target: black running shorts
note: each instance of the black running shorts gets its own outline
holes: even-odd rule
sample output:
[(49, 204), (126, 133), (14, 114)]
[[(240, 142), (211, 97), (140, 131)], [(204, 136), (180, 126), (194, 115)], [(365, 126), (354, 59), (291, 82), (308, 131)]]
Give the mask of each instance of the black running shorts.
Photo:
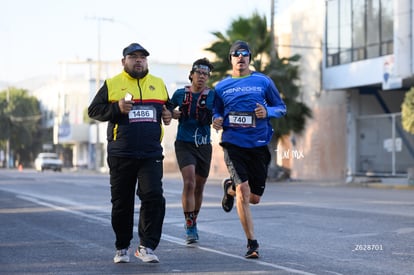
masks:
[(202, 177), (207, 178), (209, 174), (212, 155), (212, 148), (211, 144), (205, 144), (196, 146), (194, 143), (185, 142), (181, 141), (175, 141), (175, 148), (176, 158), (180, 169), (186, 166), (190, 165), (194, 165), (196, 174)]
[(222, 143), (220, 144), (223, 148), (225, 161), (229, 172), (236, 185), (247, 181), (250, 187), (251, 193), (262, 196), (264, 192), (268, 171), (268, 167), (270, 163), (271, 157), (268, 147), (264, 146), (252, 148), (244, 148), (228, 143)]

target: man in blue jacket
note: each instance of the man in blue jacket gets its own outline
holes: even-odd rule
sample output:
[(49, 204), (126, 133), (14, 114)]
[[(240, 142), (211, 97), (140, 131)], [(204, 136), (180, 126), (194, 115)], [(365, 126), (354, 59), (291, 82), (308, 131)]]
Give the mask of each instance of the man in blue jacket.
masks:
[(247, 247), (246, 258), (259, 258), (259, 246), (254, 233), (254, 227), (249, 203), (257, 204), (263, 194), (271, 157), (267, 144), (270, 142), (273, 132), (270, 122), (270, 118), (280, 118), (286, 114), (286, 106), (272, 80), (264, 74), (250, 70), (251, 52), (249, 45), (243, 41), (237, 41), (230, 47), (229, 57), (232, 67), (232, 73), (216, 85), (216, 96), (213, 117), (213, 128), (217, 130), (223, 130), (220, 144), (223, 148), (225, 161), (231, 178), (223, 181), (224, 196), (222, 202), (223, 209), (227, 212), (231, 211), (234, 203), (234, 195), (237, 199), (236, 202), (238, 215), (247, 239)]

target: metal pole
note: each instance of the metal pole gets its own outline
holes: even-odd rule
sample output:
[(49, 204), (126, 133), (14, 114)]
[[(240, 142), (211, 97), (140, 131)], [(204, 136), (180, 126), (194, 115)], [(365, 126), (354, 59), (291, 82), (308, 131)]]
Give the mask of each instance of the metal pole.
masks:
[[(101, 22), (104, 21), (112, 22), (115, 20), (111, 18), (99, 17), (94, 17), (90, 18), (85, 18), (95, 20), (97, 21), (97, 59), (96, 84), (96, 91), (98, 91), (100, 87), (101, 83), (101, 62), (102, 64), (101, 57)], [(101, 159), (103, 147), (100, 146), (99, 131), (99, 126), (100, 122), (96, 121), (96, 132), (95, 153), (95, 169), (99, 171), (102, 161), (102, 157)]]
[(96, 89), (97, 91), (100, 87), (101, 69), (101, 22), (102, 18), (98, 18), (97, 21), (97, 30), (98, 28), (97, 35), (97, 70), (96, 85)]
[(86, 19), (91, 20), (96, 20), (97, 22), (97, 66), (96, 85), (96, 89), (97, 91), (100, 87), (101, 71), (101, 22), (103, 21), (114, 22), (114, 19), (112, 18), (100, 17), (86, 17)]
[(270, 25), (270, 34), (271, 50), (270, 54), (272, 59), (275, 58), (276, 58), (275, 33), (274, 35), (275, 30), (274, 26), (275, 14), (275, 1), (277, 0), (270, 0), (271, 2), (271, 6)]
[(392, 126), (391, 124), (392, 130), (392, 175), (395, 175), (396, 173), (396, 137), (396, 130), (395, 128), (396, 118), (395, 114), (392, 114)]
[[(98, 46), (97, 53), (97, 67), (96, 86), (96, 91), (98, 91), (100, 87), (101, 69), (101, 24), (102, 18), (99, 17), (97, 20), (98, 27), (97, 48)], [(100, 155), (101, 157), (101, 150), (99, 134), (99, 123), (100, 122), (96, 121), (96, 131), (95, 156), (95, 170), (99, 170), (101, 161)]]
[[(6, 141), (6, 168), (9, 169), (10, 167), (9, 163), (10, 161), (10, 144), (11, 126), (11, 122), (9, 122), (9, 132), (8, 137)], [(6, 98), (7, 106), (9, 105), (10, 97), (10, 92), (8, 87), (6, 93)]]

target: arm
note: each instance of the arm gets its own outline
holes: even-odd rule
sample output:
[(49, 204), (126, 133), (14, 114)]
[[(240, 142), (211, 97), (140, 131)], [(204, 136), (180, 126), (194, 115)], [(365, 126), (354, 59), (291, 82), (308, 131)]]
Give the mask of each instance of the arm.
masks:
[(88, 108), (88, 114), (90, 118), (101, 121), (111, 121), (122, 114), (120, 107), (118, 102), (108, 102), (108, 90), (107, 86), (106, 81), (95, 96)]
[(224, 103), (220, 97), (218, 96), (217, 91), (215, 94), (213, 112), (213, 127), (215, 130), (219, 130), (222, 129), (223, 120), (224, 114)]
[(266, 100), (268, 104), (266, 107), (267, 116), (270, 118), (279, 118), (285, 116), (287, 111), (286, 106), (284, 102), (280, 96), (279, 92), (274, 83), (270, 78), (270, 84), (266, 92)]
[(164, 124), (165, 125), (169, 125), (171, 121), (172, 117), (173, 104), (170, 98), (169, 97), (166, 87), (165, 89), (167, 93), (167, 100), (164, 105), (163, 107), (162, 114), (162, 120)]
[[(172, 115), (173, 119), (180, 119), (181, 115), (181, 111), (176, 109), (177, 106), (180, 106), (179, 102), (181, 93), (179, 89), (175, 91), (171, 99), (172, 105)], [(182, 103), (182, 99), (181, 97), (181, 101)]]
[[(174, 102), (174, 94), (172, 99), (171, 100), (168, 94), (168, 91), (167, 93), (167, 100), (165, 104), (166, 107), (171, 113), (172, 111), (176, 106)], [(165, 87), (166, 91), (168, 90)]]

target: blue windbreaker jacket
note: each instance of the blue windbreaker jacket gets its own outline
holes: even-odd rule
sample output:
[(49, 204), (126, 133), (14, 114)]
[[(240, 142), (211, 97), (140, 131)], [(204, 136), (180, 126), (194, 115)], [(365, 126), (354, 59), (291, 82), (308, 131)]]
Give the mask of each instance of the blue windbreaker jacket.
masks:
[[(252, 72), (250, 75), (242, 77), (234, 77), (228, 76), (218, 83), (215, 88), (216, 92), (213, 114), (213, 119), (220, 117), (224, 117), (223, 125), (222, 142), (229, 143), (246, 148), (260, 147), (268, 144), (271, 139), (273, 132), (270, 122), (270, 118), (278, 118), (283, 117), (286, 113), (286, 106), (281, 98), (278, 90), (272, 80), (267, 76), (258, 72)], [(259, 119), (254, 116), (254, 110), (256, 107), (256, 102), (266, 107), (267, 111), (267, 118), (263, 119)], [(242, 123), (238, 124), (231, 121), (237, 119), (242, 120), (253, 118), (253, 122), (248, 125)]]

